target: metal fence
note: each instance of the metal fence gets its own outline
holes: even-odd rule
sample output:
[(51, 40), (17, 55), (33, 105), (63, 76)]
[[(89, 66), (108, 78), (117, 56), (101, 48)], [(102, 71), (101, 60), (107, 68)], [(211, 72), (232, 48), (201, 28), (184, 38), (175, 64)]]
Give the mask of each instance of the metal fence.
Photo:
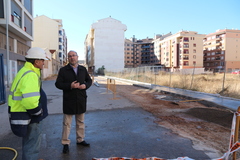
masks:
[(239, 82), (240, 78), (240, 74), (233, 74), (224, 72), (220, 73), (207, 72), (202, 68), (195, 68), (182, 70), (178, 70), (171, 68), (166, 69), (160, 66), (144, 66), (146, 67), (131, 68), (127, 68), (120, 72), (111, 72), (105, 71), (105, 75), (115, 77), (127, 79), (141, 82), (170, 87), (177, 88), (185, 89), (202, 92), (215, 94), (219, 94), (223, 96), (226, 96), (240, 99), (240, 84)]

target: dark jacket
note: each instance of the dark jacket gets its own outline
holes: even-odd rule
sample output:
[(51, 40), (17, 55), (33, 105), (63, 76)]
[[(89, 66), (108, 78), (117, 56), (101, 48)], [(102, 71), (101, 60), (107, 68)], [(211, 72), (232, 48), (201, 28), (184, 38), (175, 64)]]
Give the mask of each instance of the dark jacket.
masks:
[(47, 98), (46, 94), (43, 90), (41, 86), (40, 91), (39, 107), (40, 105), (42, 109), (42, 115), (38, 116), (32, 116), (31, 118), (31, 122), (29, 123), (37, 123), (41, 121), (48, 116), (47, 100)]
[[(55, 86), (59, 89), (63, 90), (63, 113), (66, 114), (78, 114), (85, 113), (86, 111), (87, 96), (86, 91), (92, 84), (92, 80), (89, 75), (89, 74), (84, 66), (78, 65), (78, 69), (77, 76), (72, 68), (69, 63), (67, 66), (62, 67), (59, 71), (57, 79), (55, 83)], [(71, 83), (75, 81), (80, 82), (80, 84), (84, 84), (86, 85), (86, 89), (82, 90), (73, 88), (72, 90), (71, 87)]]

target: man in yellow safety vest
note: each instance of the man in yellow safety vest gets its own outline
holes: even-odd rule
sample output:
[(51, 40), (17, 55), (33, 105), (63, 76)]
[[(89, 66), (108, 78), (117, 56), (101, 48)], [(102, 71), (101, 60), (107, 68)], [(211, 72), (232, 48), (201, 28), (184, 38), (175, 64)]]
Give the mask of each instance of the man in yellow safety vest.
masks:
[(36, 47), (28, 49), (26, 57), (25, 55), (26, 62), (17, 74), (13, 81), (10, 91), (8, 99), (9, 113), (9, 117), (11, 128), (14, 134), (18, 136), (23, 138), (22, 143), (22, 160), (37, 160), (40, 148), (41, 134), (41, 121), (48, 115), (47, 106), (47, 98), (45, 93), (41, 87), (41, 71), (43, 68), (44, 60), (47, 60), (45, 51), (43, 49)]

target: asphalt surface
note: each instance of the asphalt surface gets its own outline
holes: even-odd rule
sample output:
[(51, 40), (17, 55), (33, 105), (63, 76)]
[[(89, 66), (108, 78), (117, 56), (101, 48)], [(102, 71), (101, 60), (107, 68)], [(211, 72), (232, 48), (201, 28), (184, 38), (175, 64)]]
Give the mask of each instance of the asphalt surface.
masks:
[[(62, 128), (62, 91), (55, 88), (54, 81), (44, 81), (43, 86), (48, 98), (48, 102), (49, 116), (44, 120), (40, 158), (47, 160), (90, 160), (94, 158), (125, 157), (134, 158), (156, 157), (160, 158), (173, 159), (186, 156), (194, 159), (205, 160), (218, 157), (209, 157), (207, 153), (212, 151), (202, 151), (194, 149), (193, 144), (191, 140), (172, 133), (172, 131), (162, 127), (153, 121), (155, 120), (153, 115), (147, 112), (140, 107), (128, 100), (117, 95), (118, 99), (113, 99), (113, 96), (111, 92), (107, 92), (105, 84), (98, 87), (96, 85), (92, 85), (88, 90), (88, 108), (85, 116), (86, 132), (85, 140), (92, 145), (88, 147), (77, 146), (75, 138), (75, 122), (73, 121), (70, 137), (71, 141), (70, 150), (69, 154), (62, 154), (61, 136)], [(7, 114), (7, 104), (5, 104), (0, 106), (0, 115), (1, 119), (0, 124), (0, 147), (10, 147), (15, 149), (18, 155), (17, 160), (21, 160), (21, 138), (13, 135), (10, 129)], [(14, 152), (7, 150), (0, 150), (0, 160), (11, 160), (14, 156)], [(96, 77), (96, 80), (101, 81), (105, 81), (106, 79)]]

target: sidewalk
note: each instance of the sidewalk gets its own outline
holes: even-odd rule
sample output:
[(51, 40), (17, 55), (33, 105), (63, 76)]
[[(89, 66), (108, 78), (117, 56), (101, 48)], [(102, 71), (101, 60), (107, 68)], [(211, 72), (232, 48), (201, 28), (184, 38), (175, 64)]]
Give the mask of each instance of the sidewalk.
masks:
[(150, 89), (156, 90), (160, 92), (164, 92), (173, 94), (180, 95), (186, 97), (187, 97), (190, 99), (196, 99), (200, 100), (204, 102), (205, 101), (212, 103), (212, 105), (217, 105), (221, 106), (226, 107), (235, 111), (237, 110), (240, 105), (240, 99), (236, 99), (227, 97), (220, 96), (219, 94), (211, 94), (200, 92), (188, 90), (181, 89), (177, 88), (173, 88), (162, 86), (152, 84), (148, 83), (144, 83), (136, 81), (129, 80), (113, 77), (108, 77), (110, 78), (132, 84), (133, 85), (139, 86)]

